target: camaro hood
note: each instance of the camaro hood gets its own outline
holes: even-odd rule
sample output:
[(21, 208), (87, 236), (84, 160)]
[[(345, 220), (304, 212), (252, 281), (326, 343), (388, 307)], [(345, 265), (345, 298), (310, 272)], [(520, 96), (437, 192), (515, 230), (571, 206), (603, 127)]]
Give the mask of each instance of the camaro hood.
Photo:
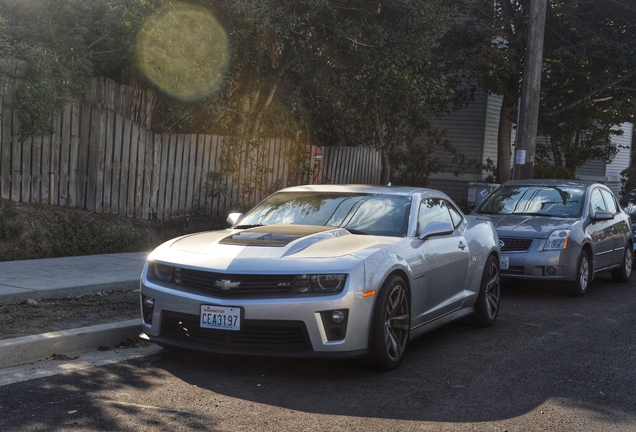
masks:
[(356, 262), (390, 243), (397, 243), (405, 239), (360, 235), (354, 235), (341, 228), (294, 225), (271, 225), (242, 230), (213, 231), (185, 236), (166, 242), (150, 254), (149, 259), (195, 267), (213, 268), (221, 270), (246, 271), (275, 271), (276, 261), (285, 260), (287, 268), (295, 262), (307, 262), (314, 258), (333, 259), (332, 266), (336, 263), (346, 266), (345, 260), (352, 260)]
[(558, 229), (569, 229), (577, 219), (571, 218), (552, 217), (544, 216), (509, 214), (511, 215), (488, 215), (492, 221), (500, 237), (508, 237), (512, 236), (517, 237), (548, 238), (552, 231)]

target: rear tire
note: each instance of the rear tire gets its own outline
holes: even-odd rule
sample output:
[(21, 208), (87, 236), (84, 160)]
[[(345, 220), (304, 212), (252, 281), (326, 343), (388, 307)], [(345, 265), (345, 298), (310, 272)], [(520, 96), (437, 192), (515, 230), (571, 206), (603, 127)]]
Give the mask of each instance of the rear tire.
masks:
[(579, 257), (576, 275), (576, 279), (567, 283), (566, 288), (566, 294), (571, 296), (582, 297), (587, 291), (590, 279), (590, 263), (589, 254), (584, 250), (582, 249)]
[(480, 289), (475, 305), (475, 313), (469, 319), (470, 324), (481, 327), (491, 327), (495, 322), (498, 314), (500, 301), (500, 283), (499, 260), (492, 254), (488, 259), (484, 268)]
[(628, 282), (631, 275), (633, 263), (633, 246), (628, 243), (625, 248), (625, 252), (623, 258), (623, 260), (620, 267), (612, 271), (611, 274), (612, 280), (616, 282), (621, 282), (623, 283)]
[(369, 351), (365, 360), (370, 368), (381, 370), (389, 370), (394, 369), (400, 365), (404, 358), (410, 331), (410, 300), (406, 283), (401, 277), (393, 275), (386, 280), (379, 291), (374, 310), (373, 315), (369, 340)]

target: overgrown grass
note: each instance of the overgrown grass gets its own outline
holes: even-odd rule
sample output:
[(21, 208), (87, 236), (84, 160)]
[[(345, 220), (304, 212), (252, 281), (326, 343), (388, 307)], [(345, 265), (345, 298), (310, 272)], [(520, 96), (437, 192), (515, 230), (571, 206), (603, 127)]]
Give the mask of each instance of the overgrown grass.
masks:
[(147, 221), (107, 214), (100, 214), (67, 207), (40, 205), (18, 204), (0, 198), (0, 261), (59, 257), (111, 253), (149, 251), (163, 242), (177, 236), (194, 232), (226, 228), (222, 219), (210, 216), (195, 216), (163, 221)]

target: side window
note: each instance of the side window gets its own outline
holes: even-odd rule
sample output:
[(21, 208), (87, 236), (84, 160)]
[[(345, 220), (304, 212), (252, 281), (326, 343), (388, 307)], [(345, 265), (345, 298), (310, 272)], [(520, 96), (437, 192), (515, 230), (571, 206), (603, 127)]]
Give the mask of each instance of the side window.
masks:
[(459, 226), (462, 220), (462, 216), (461, 215), (453, 206), (449, 205), (448, 206), (448, 207), (453, 224), (453, 227), (456, 228)]
[(605, 203), (599, 190), (600, 189), (596, 189), (592, 192), (591, 201), (591, 207), (592, 205), (591, 211), (593, 215), (596, 211), (607, 211), (607, 209), (605, 205)]
[(605, 190), (601, 190), (601, 192), (605, 200), (606, 205), (607, 207), (607, 211), (612, 212), (610, 213), (616, 214), (618, 211), (615, 201), (611, 193)]
[(426, 226), (431, 222), (435, 221), (448, 223), (454, 226), (449, 210), (449, 206), (445, 200), (434, 198), (423, 199), (420, 205), (418, 219), (417, 235), (419, 236)]

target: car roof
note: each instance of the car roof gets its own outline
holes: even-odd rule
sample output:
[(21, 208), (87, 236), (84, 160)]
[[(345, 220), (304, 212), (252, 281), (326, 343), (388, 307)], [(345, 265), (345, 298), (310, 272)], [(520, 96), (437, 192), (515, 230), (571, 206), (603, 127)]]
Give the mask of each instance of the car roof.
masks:
[(589, 181), (576, 180), (556, 179), (531, 179), (527, 180), (514, 180), (506, 182), (501, 186), (536, 186), (559, 187), (566, 187), (587, 188), (594, 185), (606, 186), (600, 183)]
[(425, 195), (447, 196), (438, 190), (428, 188), (405, 186), (384, 186), (378, 185), (356, 184), (337, 185), (327, 184), (320, 184), (318, 185), (304, 185), (291, 187), (280, 190), (277, 192), (347, 192), (356, 193), (379, 194), (397, 195), (408, 196), (418, 193)]

